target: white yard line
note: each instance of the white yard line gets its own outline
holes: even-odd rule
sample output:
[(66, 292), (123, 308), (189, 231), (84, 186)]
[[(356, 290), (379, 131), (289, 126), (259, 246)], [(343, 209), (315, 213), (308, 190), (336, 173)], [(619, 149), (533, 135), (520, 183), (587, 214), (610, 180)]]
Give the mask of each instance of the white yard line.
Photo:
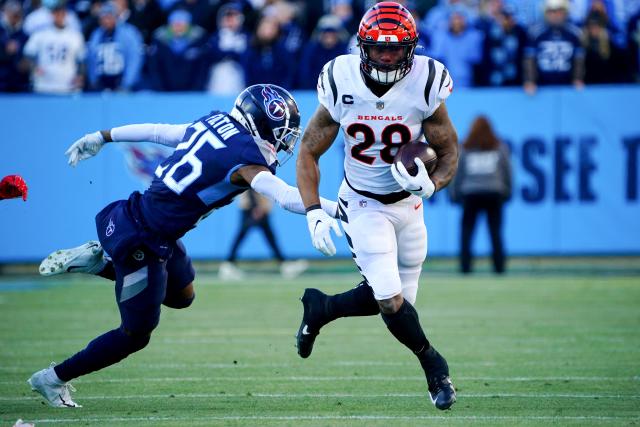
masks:
[[(99, 383), (180, 382), (237, 382), (246, 381), (257, 382), (261, 381), (276, 382), (325, 382), (329, 381), (333, 382), (346, 381), (350, 382), (365, 381), (414, 381), (421, 382), (425, 381), (422, 375), (408, 376), (354, 376), (350, 375), (340, 376), (282, 376), (278, 375), (270, 376), (226, 376), (220, 377), (203, 375), (198, 377), (167, 377), (107, 378), (86, 377), (73, 381), (78, 384)], [(523, 377), (454, 377), (452, 379), (459, 382), (470, 381), (487, 382), (491, 381), (496, 382), (558, 382), (571, 381), (582, 382), (613, 381), (617, 382), (640, 381), (639, 376), (627, 377), (575, 376)], [(25, 382), (19, 380), (0, 381), (1, 385), (20, 385)]]
[(636, 417), (600, 416), (458, 416), (454, 415), (440, 416), (427, 416), (423, 415), (409, 416), (366, 415), (330, 416), (305, 416), (291, 415), (289, 416), (217, 416), (183, 417), (170, 416), (164, 417), (105, 417), (46, 419), (27, 420), (33, 423), (76, 423), (99, 422), (144, 422), (155, 423), (163, 421), (183, 421), (187, 422), (202, 421), (316, 421), (355, 421), (380, 420), (401, 421), (424, 420), (494, 421), (519, 421), (523, 420), (550, 421), (556, 422), (561, 421), (634, 421), (640, 419)]
[[(369, 394), (347, 393), (250, 393), (197, 393), (175, 394), (169, 393), (157, 394), (114, 395), (82, 396), (77, 400), (129, 400), (174, 398), (179, 399), (211, 399), (244, 398), (289, 399), (312, 398), (372, 399), (383, 398), (425, 398), (427, 393), (385, 393)], [(458, 393), (459, 398), (547, 398), (590, 399), (640, 399), (640, 395), (602, 394), (551, 393)], [(20, 396), (12, 397), (0, 396), (0, 401), (20, 401), (41, 399), (38, 395), (32, 396)]]

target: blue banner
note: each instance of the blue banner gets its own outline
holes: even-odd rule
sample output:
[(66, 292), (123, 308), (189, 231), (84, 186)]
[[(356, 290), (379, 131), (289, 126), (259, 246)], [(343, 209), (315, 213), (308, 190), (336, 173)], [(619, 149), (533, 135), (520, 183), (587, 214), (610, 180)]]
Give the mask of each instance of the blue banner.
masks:
[[(505, 212), (504, 236), (507, 253), (527, 255), (550, 254), (640, 254), (640, 179), (638, 168), (640, 145), (640, 86), (618, 86), (590, 88), (580, 91), (569, 88), (542, 90), (531, 98), (518, 89), (472, 89), (456, 91), (447, 103), (450, 115), (462, 142), (473, 119), (480, 114), (488, 115), (499, 135), (511, 146), (514, 171), (514, 195)], [(36, 261), (54, 249), (73, 246), (95, 237), (94, 216), (105, 205), (113, 200), (126, 198), (132, 190), (143, 190), (147, 184), (146, 176), (164, 154), (162, 148), (148, 144), (109, 144), (94, 158), (81, 162), (75, 169), (68, 166), (63, 152), (72, 142), (86, 133), (124, 124), (150, 122), (187, 123), (213, 109), (229, 110), (233, 98), (219, 98), (204, 94), (140, 94), (100, 94), (72, 97), (0, 96), (0, 133), (2, 148), (0, 175), (21, 174), (29, 184), (29, 201), (7, 200), (0, 202), (0, 262)], [(193, 258), (226, 258), (241, 215), (233, 205), (215, 212), (184, 238)], [(425, 219), (429, 231), (429, 255), (454, 255), (458, 252), (460, 208), (450, 203), (446, 192), (441, 192), (426, 204)], [(310, 245), (304, 217), (275, 208), (272, 218), (279, 242), (288, 257), (321, 257)], [(334, 200), (342, 178), (342, 146), (340, 138), (321, 159), (322, 178), (321, 194)], [(241, 257), (266, 258), (271, 256), (259, 232), (254, 231), (241, 250)], [(314, 93), (299, 92), (295, 94), (306, 122), (318, 105)], [(476, 231), (475, 247), (479, 254), (489, 250), (486, 228), (482, 226)], [(277, 173), (290, 184), (295, 185), (295, 160), (291, 160)], [(347, 245), (343, 240), (338, 244), (340, 256), (349, 256)]]

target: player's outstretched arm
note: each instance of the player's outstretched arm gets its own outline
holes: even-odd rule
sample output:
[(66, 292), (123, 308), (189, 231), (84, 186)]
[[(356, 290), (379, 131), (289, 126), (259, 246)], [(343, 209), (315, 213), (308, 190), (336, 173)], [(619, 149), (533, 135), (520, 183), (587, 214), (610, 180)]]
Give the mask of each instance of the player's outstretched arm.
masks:
[(76, 166), (79, 161), (95, 156), (106, 143), (111, 142), (143, 142), (147, 141), (172, 147), (176, 147), (182, 140), (187, 128), (191, 124), (133, 124), (100, 131), (85, 135), (76, 141), (69, 147), (65, 153), (69, 159), (68, 161), (71, 166)]
[[(242, 179), (242, 183), (249, 183), (252, 188), (257, 192), (265, 196), (285, 209), (291, 212), (305, 215), (306, 211), (299, 192), (297, 188), (289, 185), (284, 181), (271, 173), (265, 166), (253, 165), (240, 167), (236, 172)], [(321, 208), (329, 215), (333, 217), (337, 217), (337, 202), (320, 198)], [(232, 175), (232, 182), (237, 183)]]
[(444, 103), (442, 103), (431, 116), (423, 122), (423, 130), (426, 138), (430, 145), (435, 151), (438, 157), (436, 169), (430, 175), (431, 181), (434, 183), (436, 191), (440, 190), (448, 185), (456, 173), (458, 165), (458, 139), (456, 131), (449, 117), (448, 112)]

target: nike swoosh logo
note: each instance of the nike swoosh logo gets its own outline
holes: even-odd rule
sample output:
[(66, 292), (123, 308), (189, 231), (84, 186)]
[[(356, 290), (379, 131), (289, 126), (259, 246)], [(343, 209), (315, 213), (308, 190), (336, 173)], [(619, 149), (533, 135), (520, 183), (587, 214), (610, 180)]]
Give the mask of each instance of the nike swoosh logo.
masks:
[(85, 266), (69, 266), (66, 271), (70, 273), (76, 270), (81, 269), (87, 267)]
[(303, 334), (301, 335), (309, 335), (310, 333), (308, 331), (308, 325), (305, 324), (303, 328), (301, 333)]
[(418, 210), (422, 204), (422, 202), (417, 203), (419, 204), (414, 205), (414, 210)]
[(319, 220), (318, 219), (314, 227), (314, 234), (317, 228), (318, 224), (319, 224), (322, 222)]

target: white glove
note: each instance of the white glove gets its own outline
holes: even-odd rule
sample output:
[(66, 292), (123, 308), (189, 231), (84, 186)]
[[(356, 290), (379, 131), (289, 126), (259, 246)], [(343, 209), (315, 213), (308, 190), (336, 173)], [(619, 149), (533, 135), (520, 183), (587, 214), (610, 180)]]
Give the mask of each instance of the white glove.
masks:
[(331, 230), (333, 230), (337, 237), (341, 237), (342, 233), (337, 221), (320, 208), (319, 208), (308, 211), (306, 216), (312, 241), (314, 247), (326, 256), (332, 256), (336, 254), (336, 249), (331, 237)]
[(105, 143), (104, 139), (101, 133), (98, 131), (84, 136), (76, 141), (69, 147), (65, 153), (69, 157), (68, 161), (69, 165), (75, 167), (80, 160), (84, 160), (97, 154)]
[(404, 165), (400, 161), (391, 166), (391, 171), (393, 176), (400, 186), (406, 191), (423, 198), (429, 198), (435, 192), (435, 185), (431, 180), (425, 166), (419, 158), (415, 158), (414, 161), (418, 168), (418, 172), (416, 176), (411, 176), (407, 171)]

